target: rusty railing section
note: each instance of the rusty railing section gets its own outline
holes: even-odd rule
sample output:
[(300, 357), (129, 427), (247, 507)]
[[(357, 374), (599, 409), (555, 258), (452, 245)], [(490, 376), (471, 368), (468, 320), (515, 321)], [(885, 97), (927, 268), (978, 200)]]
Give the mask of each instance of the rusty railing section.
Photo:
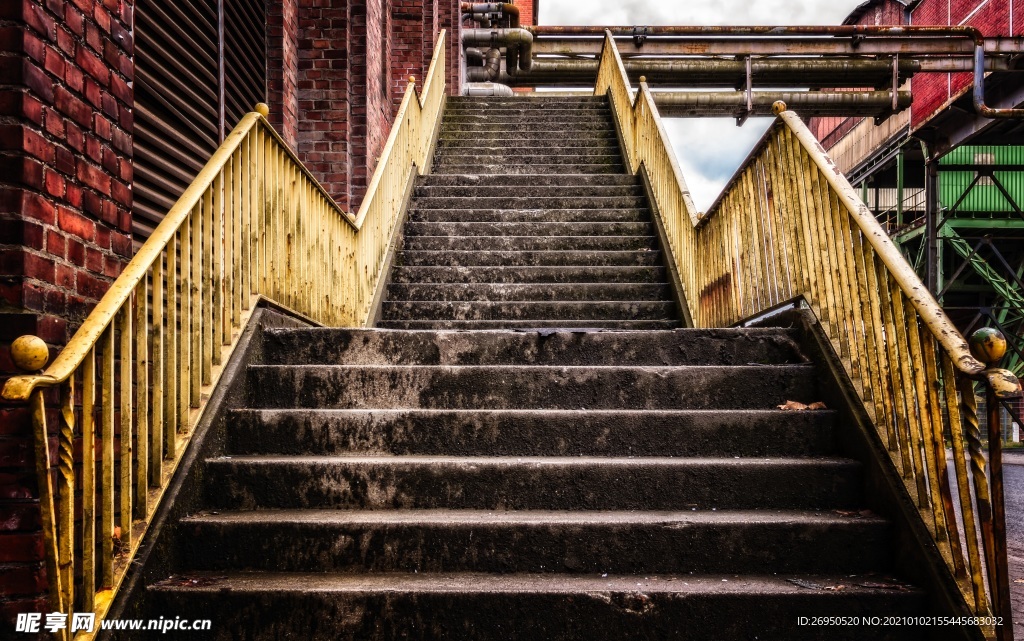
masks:
[[(256, 301), (264, 297), (321, 325), (360, 326), (368, 321), (374, 294), (412, 175), (424, 172), (433, 149), (445, 93), (445, 31), (441, 32), (420, 95), (410, 82), (362, 204), (354, 216), (342, 211), (267, 122), (267, 105), (245, 115), (124, 270), (53, 363), (40, 373), (11, 378), (3, 389), (3, 398), (31, 404), (51, 609), (65, 613), (95, 612), (98, 629), (156, 508)], [(21, 337), (12, 348), (12, 356), (25, 370), (38, 371), (47, 363), (47, 347), (36, 337)], [(51, 473), (51, 440), (57, 443), (56, 473)], [(81, 487), (81, 506), (75, 506), (75, 487)], [(81, 438), (81, 455), (74, 455), (75, 439)]]
[[(857, 390), (908, 491), (958, 585), (967, 607), (979, 617), (1003, 616), (1004, 626), (980, 626), (989, 638), (1012, 639), (999, 447), (991, 447), (986, 458), (978, 422), (974, 385), (979, 381), (993, 400), (1020, 396), (1020, 383), (1007, 371), (994, 367), (1002, 355), (996, 337), (979, 336), (976, 344), (969, 346), (797, 115), (776, 104), (777, 120), (707, 214), (695, 209), (645, 79), (633, 92), (611, 34), (607, 32), (595, 93), (609, 96), (632, 171), (645, 171), (655, 199), (695, 326), (726, 327), (802, 296), (817, 316)], [(954, 478), (947, 473), (945, 433), (951, 436)], [(989, 403), (996, 413), (1001, 403)]]

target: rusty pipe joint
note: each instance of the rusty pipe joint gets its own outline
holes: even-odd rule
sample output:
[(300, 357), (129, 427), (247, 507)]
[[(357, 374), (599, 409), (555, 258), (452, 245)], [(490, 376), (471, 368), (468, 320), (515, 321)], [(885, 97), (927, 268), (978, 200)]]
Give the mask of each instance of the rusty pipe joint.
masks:
[(1024, 118), (1024, 109), (1016, 108), (999, 109), (990, 107), (985, 104), (985, 52), (983, 43), (975, 43), (973, 85), (973, 105), (977, 114), (989, 118)]
[(462, 47), (472, 46), (495, 47), (504, 46), (506, 50), (506, 68), (511, 75), (515, 69), (529, 71), (532, 67), (532, 56), (533, 36), (529, 31), (519, 28), (504, 28), (500, 29), (464, 29), (462, 35)]
[(496, 15), (500, 18), (508, 17), (509, 21), (509, 28), (520, 28), (520, 17), (519, 8), (511, 3), (481, 3), (461, 2), (460, 9), (463, 14), (471, 15), (474, 20), (488, 19), (492, 18)]
[(501, 68), (501, 54), (499, 50), (495, 48), (491, 48), (485, 53), (481, 64), (467, 69), (467, 77), (470, 82), (493, 82), (499, 79)]

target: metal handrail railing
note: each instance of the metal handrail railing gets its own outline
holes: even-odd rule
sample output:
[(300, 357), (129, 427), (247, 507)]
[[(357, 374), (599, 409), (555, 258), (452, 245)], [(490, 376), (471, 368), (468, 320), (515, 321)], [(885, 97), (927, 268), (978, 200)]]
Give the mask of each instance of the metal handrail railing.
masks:
[[(980, 379), (997, 399), (1020, 396), (1020, 384), (1011, 373), (993, 367), (1003, 354), (994, 335), (972, 347), (986, 359), (979, 360), (825, 151), (796, 114), (777, 104), (778, 118), (707, 214), (700, 214), (694, 206), (650, 92), (642, 78), (635, 98), (611, 33), (606, 34), (595, 94), (609, 96), (632, 171), (645, 171), (695, 326), (726, 327), (801, 296), (808, 302), (841, 359), (912, 498), (971, 611), (982, 617), (1003, 616), (1005, 626), (981, 626), (988, 636), (1012, 639), (999, 453), (993, 449), (989, 466), (982, 448), (973, 383)], [(955, 488), (946, 469), (945, 432), (951, 434)]]
[[(102, 620), (206, 405), (206, 401), (259, 297), (267, 298), (317, 323), (338, 326), (365, 325), (412, 175), (423, 172), (432, 152), (445, 95), (446, 33), (441, 30), (420, 95), (411, 79), (357, 215), (343, 212), (266, 120), (266, 104), (245, 115), (150, 236), (52, 363), (41, 373), (10, 378), (2, 390), (4, 399), (31, 405), (50, 603), (60, 613), (93, 612)], [(49, 418), (58, 420), (56, 482), (51, 474)], [(16, 362), (31, 362), (32, 340), (25, 351), (11, 350)], [(81, 520), (75, 523), (76, 477), (81, 481)], [(81, 438), (81, 456), (74, 456), (75, 438)], [(82, 589), (76, 601), (76, 576)], [(48, 409), (58, 397), (57, 412)]]

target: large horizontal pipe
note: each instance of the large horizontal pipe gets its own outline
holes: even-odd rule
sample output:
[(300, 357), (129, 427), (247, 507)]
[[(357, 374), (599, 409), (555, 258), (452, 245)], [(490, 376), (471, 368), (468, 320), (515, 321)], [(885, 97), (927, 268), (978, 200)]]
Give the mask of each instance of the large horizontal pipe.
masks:
[(506, 47), (506, 60), (507, 68), (528, 71), (532, 67), (532, 54), (533, 35), (525, 29), (520, 28), (512, 29), (481, 29), (463, 29), (462, 34), (462, 47), (493, 47), (502, 46)]
[[(621, 57), (626, 58), (639, 55), (698, 55), (721, 56), (772, 55), (872, 56), (896, 54), (917, 57), (934, 56), (947, 57), (954, 56), (972, 59), (974, 54), (974, 42), (963, 39), (930, 36), (924, 37), (866, 37), (862, 39), (828, 37), (803, 37), (799, 36), (744, 38), (706, 37), (648, 37), (639, 47), (632, 37), (618, 36), (616, 41)], [(605, 36), (552, 36), (535, 34), (534, 55), (600, 56)], [(987, 54), (994, 55), (1012, 55), (1024, 52), (1024, 38), (1020, 37), (985, 38), (984, 47)]]
[[(764, 87), (805, 87), (812, 88), (835, 87), (892, 87), (892, 62), (884, 60), (842, 59), (790, 59), (759, 59), (751, 61), (751, 78), (754, 85)], [(683, 59), (633, 59), (624, 61), (623, 65), (632, 82), (637, 82), (642, 75), (652, 84), (686, 87), (725, 87), (740, 88), (746, 85), (746, 61), (700, 58)], [(530, 86), (594, 86), (599, 64), (597, 60), (575, 59), (536, 59), (530, 72), (518, 72), (504, 80), (510, 84)], [(920, 61), (902, 58), (898, 64), (898, 84), (920, 70)]]
[[(873, 36), (940, 36), (967, 39), (976, 44), (983, 44), (984, 38), (980, 30), (969, 26), (871, 26), (867, 25), (785, 26), (690, 26), (664, 26), (642, 27), (644, 36), (711, 36), (738, 37), (825, 36), (859, 38)], [(576, 36), (581, 35), (602, 36), (608, 31), (614, 36), (633, 37), (637, 32), (638, 26), (536, 26), (529, 29), (536, 35)]]
[[(773, 116), (772, 107), (773, 103), (780, 100), (803, 117), (839, 115), (848, 116), (879, 116), (892, 112), (892, 91), (752, 91), (751, 110), (747, 110), (747, 93), (742, 91), (726, 92), (652, 92), (660, 114), (665, 117), (758, 116)], [(897, 96), (897, 111), (908, 108), (913, 100), (909, 91), (898, 91)]]

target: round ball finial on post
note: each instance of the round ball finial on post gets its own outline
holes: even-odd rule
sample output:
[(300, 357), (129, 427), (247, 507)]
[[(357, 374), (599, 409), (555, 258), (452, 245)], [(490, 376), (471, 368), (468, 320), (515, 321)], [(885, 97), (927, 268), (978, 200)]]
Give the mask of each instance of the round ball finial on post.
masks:
[(778, 115), (787, 110), (787, 104), (783, 101), (779, 100), (774, 102), (772, 106), (772, 110), (773, 114)]
[(415, 84), (416, 80), (416, 77), (411, 75), (409, 78), (408, 77), (409, 83)]
[(255, 111), (265, 118), (269, 118), (270, 108), (266, 103), (261, 102), (256, 104)]
[(646, 76), (640, 76), (639, 81), (641, 83), (646, 83), (647, 81)]
[(970, 351), (974, 357), (991, 367), (999, 363), (1005, 354), (1007, 347), (1006, 339), (1000, 331), (994, 328), (981, 328), (974, 332), (969, 339)]
[(20, 369), (27, 372), (37, 372), (45, 367), (49, 359), (49, 349), (43, 340), (36, 336), (30, 335), (23, 335), (13, 341), (10, 348), (12, 361)]

